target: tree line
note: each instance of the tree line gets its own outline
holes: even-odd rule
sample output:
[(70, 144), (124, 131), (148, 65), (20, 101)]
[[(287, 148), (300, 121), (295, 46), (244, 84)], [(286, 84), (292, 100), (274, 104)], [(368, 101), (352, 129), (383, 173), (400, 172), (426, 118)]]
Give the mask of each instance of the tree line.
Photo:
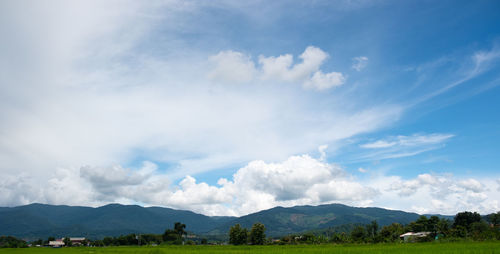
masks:
[(365, 225), (353, 225), (351, 230), (347, 232), (331, 232), (328, 230), (315, 234), (313, 232), (297, 235), (289, 235), (272, 242), (279, 244), (308, 244), (331, 243), (385, 243), (398, 242), (402, 241), (401, 235), (408, 232), (426, 232), (425, 236), (420, 237), (410, 238), (410, 241), (419, 242), (433, 241), (437, 240), (442, 241), (457, 241), (465, 239), (469, 239), (478, 241), (487, 240), (500, 240), (500, 212), (481, 217), (477, 212), (461, 212), (456, 215), (453, 220), (432, 216), (428, 217), (423, 215), (416, 220), (406, 225), (395, 223), (381, 227), (374, 221)]
[[(92, 241), (90, 245), (97, 246), (116, 246), (139, 245), (159, 245), (163, 244), (170, 245), (180, 245), (185, 244), (192, 245), (197, 244), (192, 240), (185, 240), (187, 233), (185, 230), (187, 225), (177, 221), (172, 229), (166, 229), (163, 234), (132, 234), (116, 237), (106, 237), (101, 240)], [(206, 240), (202, 239), (199, 243), (205, 243), (206, 245)]]

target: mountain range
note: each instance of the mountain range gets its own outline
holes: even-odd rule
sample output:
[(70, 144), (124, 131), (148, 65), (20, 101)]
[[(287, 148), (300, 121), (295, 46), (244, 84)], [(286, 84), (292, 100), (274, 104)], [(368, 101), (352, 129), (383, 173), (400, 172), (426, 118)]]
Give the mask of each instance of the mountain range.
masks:
[(256, 222), (262, 222), (266, 227), (266, 234), (273, 237), (313, 230), (330, 228), (350, 224), (367, 224), (375, 219), (381, 227), (395, 222), (406, 224), (417, 219), (420, 215), (415, 213), (377, 208), (360, 208), (337, 204), (313, 206), (277, 207), (240, 217), (234, 217), (218, 216), (212, 217), (199, 214), (189, 211), (158, 207), (143, 207), (135, 205), (129, 205), (111, 204), (96, 208), (79, 206), (60, 206), (40, 204), (32, 204), (18, 207), (0, 207), (0, 235), (9, 235), (25, 239), (45, 239), (50, 236), (58, 237), (71, 236), (82, 236), (92, 239), (98, 239), (107, 236), (116, 236), (134, 233), (150, 233), (161, 234), (168, 228), (172, 228), (175, 222), (181, 222), (186, 224), (186, 230), (194, 234), (212, 237), (225, 236), (232, 225), (238, 223), (244, 227), (249, 228)]

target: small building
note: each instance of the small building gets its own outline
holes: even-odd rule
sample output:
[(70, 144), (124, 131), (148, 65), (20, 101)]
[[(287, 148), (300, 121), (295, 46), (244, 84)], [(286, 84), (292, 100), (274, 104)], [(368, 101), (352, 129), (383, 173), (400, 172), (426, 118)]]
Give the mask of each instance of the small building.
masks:
[(59, 248), (65, 245), (64, 241), (62, 239), (58, 239), (54, 241), (49, 241), (49, 246), (55, 248)]
[(402, 240), (405, 242), (409, 242), (417, 240), (419, 238), (423, 238), (428, 236), (432, 233), (430, 232), (415, 232), (417, 233), (412, 232), (408, 232), (399, 236), (401, 240)]
[(70, 241), (73, 246), (79, 246), (84, 245), (85, 240), (86, 241), (85, 237), (70, 237)]

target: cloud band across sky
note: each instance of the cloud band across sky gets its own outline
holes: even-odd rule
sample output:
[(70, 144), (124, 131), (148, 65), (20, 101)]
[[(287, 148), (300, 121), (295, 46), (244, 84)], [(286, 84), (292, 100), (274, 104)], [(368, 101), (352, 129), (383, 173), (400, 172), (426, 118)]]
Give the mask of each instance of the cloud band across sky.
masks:
[(278, 206), (311, 205), (334, 203), (341, 203), (356, 206), (376, 206), (422, 213), (439, 213), (452, 215), (458, 210), (476, 210), (484, 212), (493, 212), (500, 209), (500, 205), (494, 197), (498, 197), (500, 185), (497, 181), (490, 179), (462, 178), (451, 175), (421, 174), (412, 179), (405, 180), (398, 176), (374, 175), (367, 179), (359, 179), (347, 172), (338, 165), (327, 163), (307, 155), (289, 157), (284, 161), (276, 163), (267, 163), (263, 161), (253, 161), (236, 171), (231, 179), (220, 178), (215, 186), (200, 182), (191, 176), (186, 176), (177, 184), (173, 184), (152, 162), (146, 162), (137, 170), (126, 169), (119, 166), (104, 168), (86, 166), (79, 168), (57, 170), (46, 183), (39, 183), (36, 178), (24, 175), (16, 177), (4, 178), (0, 184), (3, 195), (0, 202), (6, 204), (21, 195), (26, 202), (35, 201), (56, 204), (88, 205), (95, 206), (114, 202), (174, 207), (180, 209), (186, 209), (209, 215), (224, 215), (239, 216)]

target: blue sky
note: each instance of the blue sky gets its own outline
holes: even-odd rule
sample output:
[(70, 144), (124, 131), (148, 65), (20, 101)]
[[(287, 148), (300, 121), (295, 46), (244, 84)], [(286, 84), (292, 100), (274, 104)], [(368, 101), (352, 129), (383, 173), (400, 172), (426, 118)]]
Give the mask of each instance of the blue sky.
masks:
[(70, 3), (55, 0), (35, 4), (22, 1), (3, 1), (0, 10), (0, 73), (0, 177), (0, 206), (12, 206), (36, 202), (59, 204), (96, 206), (112, 202), (163, 206), (191, 210), (210, 215), (241, 215), (279, 205), (288, 206), (309, 204), (340, 203), (357, 206), (374, 206), (424, 213), (453, 214), (467, 209), (486, 213), (500, 210), (500, 175), (498, 170), (500, 134), (500, 50), (499, 3), (495, 1), (283, 1), (242, 3), (227, 1), (155, 1), (142, 3), (125, 1), (78, 1)]

